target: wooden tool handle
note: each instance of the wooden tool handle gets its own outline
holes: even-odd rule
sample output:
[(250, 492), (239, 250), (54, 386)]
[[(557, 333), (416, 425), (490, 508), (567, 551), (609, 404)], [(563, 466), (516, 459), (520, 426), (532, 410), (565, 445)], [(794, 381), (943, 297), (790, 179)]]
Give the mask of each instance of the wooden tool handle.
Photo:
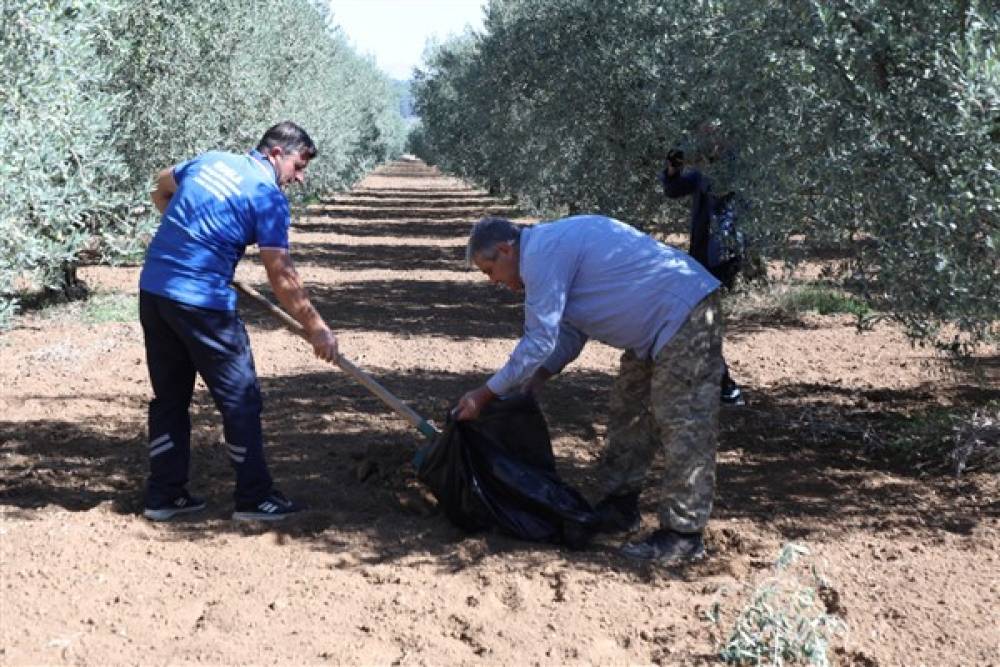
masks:
[[(378, 398), (394, 411), (418, 429), (421, 433), (430, 438), (434, 437), (439, 433), (437, 429), (367, 374), (342, 355), (338, 355), (334, 363)], [(308, 341), (308, 336), (301, 324), (250, 286), (240, 281), (233, 281), (233, 286), (240, 292), (268, 311), (291, 331)]]

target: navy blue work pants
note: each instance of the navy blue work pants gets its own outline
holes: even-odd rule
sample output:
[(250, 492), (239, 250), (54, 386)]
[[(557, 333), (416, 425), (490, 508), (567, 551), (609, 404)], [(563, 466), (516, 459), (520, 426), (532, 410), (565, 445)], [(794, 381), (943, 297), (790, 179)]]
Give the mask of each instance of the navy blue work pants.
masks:
[(201, 376), (222, 415), (227, 452), (236, 472), (236, 503), (256, 503), (271, 491), (272, 481), (264, 456), (261, 422), (262, 400), (246, 329), (237, 312), (206, 309), (184, 304), (140, 290), (139, 303), (149, 373), (154, 394), (148, 413), (150, 472), (146, 495), (147, 507), (171, 501), (185, 489), (189, 475), (191, 422), (189, 411), (196, 373)]

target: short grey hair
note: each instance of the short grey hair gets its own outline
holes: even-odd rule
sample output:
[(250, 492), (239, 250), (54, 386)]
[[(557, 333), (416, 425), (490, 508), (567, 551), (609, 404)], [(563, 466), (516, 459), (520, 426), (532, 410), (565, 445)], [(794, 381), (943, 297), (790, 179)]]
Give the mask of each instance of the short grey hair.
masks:
[(481, 219), (473, 226), (470, 234), (466, 251), (466, 261), (469, 266), (473, 266), (473, 259), (479, 255), (486, 260), (496, 259), (497, 252), (496, 247), (502, 243), (509, 243), (515, 246), (519, 241), (522, 227), (505, 218), (488, 216)]

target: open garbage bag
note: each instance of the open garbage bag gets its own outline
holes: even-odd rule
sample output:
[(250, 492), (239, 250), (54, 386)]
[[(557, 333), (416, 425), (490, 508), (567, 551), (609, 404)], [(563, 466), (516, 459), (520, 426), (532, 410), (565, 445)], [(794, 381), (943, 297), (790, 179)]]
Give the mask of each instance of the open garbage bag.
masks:
[(550, 438), (544, 417), (535, 399), (529, 395), (519, 395), (491, 402), (477, 420), (457, 422), (449, 418), (444, 430), (427, 451), (419, 467), (418, 476), (432, 491), (446, 516), (455, 524), (470, 531), (494, 527), (517, 538), (534, 541), (562, 543), (574, 548), (582, 548), (593, 534), (598, 521), (591, 507), (581, 494), (561, 480), (557, 474)]

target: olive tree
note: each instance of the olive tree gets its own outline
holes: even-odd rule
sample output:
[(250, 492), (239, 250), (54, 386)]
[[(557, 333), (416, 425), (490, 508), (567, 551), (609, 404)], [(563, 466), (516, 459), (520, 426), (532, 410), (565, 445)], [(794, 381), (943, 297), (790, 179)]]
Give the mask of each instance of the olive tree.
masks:
[(75, 268), (85, 250), (96, 261), (138, 254), (158, 218), (147, 203), (150, 178), (158, 170), (209, 149), (244, 150), (253, 146), (265, 128), (283, 119), (293, 119), (307, 129), (320, 148), (320, 158), (312, 165), (304, 196), (346, 186), (380, 162), (400, 154), (405, 138), (397, 89), (369, 58), (361, 57), (350, 48), (325, 5), (311, 0), (221, 0), (211, 3), (182, 0), (29, 0), (3, 3), (0, 15), (0, 108), (3, 120), (0, 135), (5, 154), (0, 170), (4, 208), (0, 215), (0, 324), (10, 321), (19, 292), (40, 288), (68, 290), (75, 284)]
[(919, 337), (933, 339), (941, 322), (955, 323), (970, 341), (994, 335), (998, 300), (998, 158), (1000, 154), (1000, 63), (996, 49), (1000, 17), (995, 0), (918, 3), (907, 0), (794, 0), (785, 4), (753, 0), (706, 0), (694, 3), (629, 0), (611, 4), (594, 0), (495, 0), (489, 5), (483, 30), (431, 49), (414, 87), (425, 155), (448, 169), (554, 213), (587, 209), (620, 216), (647, 230), (660, 225), (656, 174), (667, 149), (676, 145), (724, 191), (739, 190), (752, 204), (745, 221), (759, 253), (787, 258), (800, 243), (838, 247), (844, 258), (842, 278)]
[[(396, 95), (388, 77), (350, 48), (328, 11), (321, 5), (302, 0), (227, 0), (221, 4), (184, 0), (154, 0), (130, 5), (114, 25), (121, 50), (115, 84), (130, 100), (119, 122), (124, 131), (119, 142), (137, 187), (142, 186), (156, 170), (207, 149), (243, 150), (253, 145), (266, 127), (287, 117), (305, 127), (319, 147), (322, 157), (310, 168), (309, 193), (348, 185), (374, 164), (400, 152), (405, 138)], [(370, 146), (361, 139), (374, 133), (385, 139), (381, 146)]]
[(46, 0), (26, 0), (3, 4), (0, 10), (0, 145), (4, 146), (0, 172), (0, 323), (8, 321), (14, 310), (19, 286), (30, 285), (53, 289), (69, 288), (73, 280), (73, 265), (80, 252), (90, 244), (95, 233), (113, 226), (123, 215), (129, 201), (124, 186), (127, 176), (124, 162), (116, 152), (107, 148), (115, 140), (111, 117), (122, 101), (121, 96), (107, 90), (111, 68), (97, 59), (100, 37), (115, 5), (99, 0), (54, 5)]

